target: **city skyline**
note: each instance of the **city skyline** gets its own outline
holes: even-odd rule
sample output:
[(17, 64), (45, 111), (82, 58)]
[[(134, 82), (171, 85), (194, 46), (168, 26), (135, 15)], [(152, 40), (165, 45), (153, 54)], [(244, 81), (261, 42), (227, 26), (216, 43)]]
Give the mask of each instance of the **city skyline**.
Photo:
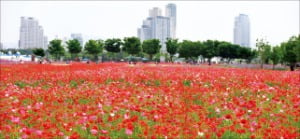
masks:
[(179, 12), (177, 14), (177, 21), (176, 38), (182, 40), (186, 39), (194, 41), (199, 40), (215, 39), (233, 42), (233, 35), (234, 17), (241, 13), (249, 15), (251, 22), (251, 46), (255, 45), (256, 38), (265, 38), (273, 45), (277, 45), (281, 42), (286, 40), (293, 35), (299, 34), (299, 2), (295, 1), (290, 1), (260, 2), (256, 1), (252, 2), (247, 1), (241, 2), (234, 2), (230, 1), (226, 2), (190, 1), (161, 1), (157, 2), (151, 1), (136, 2), (130, 1), (121, 2), (91, 1), (85, 2), (81, 1), (63, 2), (55, 2), (27, 1), (23, 2), (19, 1), (1, 1), (1, 41), (5, 46), (10, 43), (17, 44), (19, 34), (18, 30), (21, 16), (29, 16), (37, 18), (44, 29), (45, 35), (48, 36), (48, 40), (53, 40), (56, 36), (61, 39), (67, 36), (74, 32), (82, 34), (85, 42), (88, 39), (94, 39), (121, 38), (125, 37), (136, 36), (136, 28), (140, 26), (143, 19), (148, 16), (148, 10), (154, 7), (164, 7), (169, 3), (175, 3)]

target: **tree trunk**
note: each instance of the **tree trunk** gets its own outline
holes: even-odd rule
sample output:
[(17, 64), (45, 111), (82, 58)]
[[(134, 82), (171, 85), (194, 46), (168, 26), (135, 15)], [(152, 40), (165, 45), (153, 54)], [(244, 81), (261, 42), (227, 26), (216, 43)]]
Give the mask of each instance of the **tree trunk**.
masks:
[(210, 64), (207, 65), (211, 65), (211, 59), (208, 59), (208, 63)]
[(271, 69), (275, 70), (275, 64), (273, 64), (273, 68)]
[(173, 59), (172, 61), (173, 56), (171, 54), (170, 59), (171, 63), (173, 63)]
[(296, 70), (293, 68), (295, 68), (295, 64), (291, 64), (290, 66), (290, 70), (292, 71)]
[(152, 61), (152, 59), (153, 55), (149, 55), (150, 57), (150, 61)]

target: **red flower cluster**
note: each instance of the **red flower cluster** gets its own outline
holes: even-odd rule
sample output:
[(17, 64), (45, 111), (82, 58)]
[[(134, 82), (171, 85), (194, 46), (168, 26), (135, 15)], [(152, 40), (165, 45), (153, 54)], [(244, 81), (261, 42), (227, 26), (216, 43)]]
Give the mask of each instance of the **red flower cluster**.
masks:
[(143, 64), (131, 66), (123, 63), (85, 64), (76, 63), (71, 65), (24, 64), (16, 65), (0, 65), (1, 70), (0, 79), (0, 138), (99, 138), (103, 139), (110, 138), (216, 138), (226, 137), (233, 138), (299, 138), (300, 112), (300, 89), (299, 72), (260, 70), (214, 67), (165, 64), (158, 65), (150, 64)]

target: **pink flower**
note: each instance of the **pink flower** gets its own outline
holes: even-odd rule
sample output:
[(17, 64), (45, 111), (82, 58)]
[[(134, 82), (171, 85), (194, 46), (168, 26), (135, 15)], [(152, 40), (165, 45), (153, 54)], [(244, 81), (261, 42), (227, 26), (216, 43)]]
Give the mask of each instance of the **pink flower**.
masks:
[(127, 135), (132, 135), (133, 132), (131, 132), (133, 131), (129, 129), (127, 128), (126, 127), (125, 132)]
[(18, 117), (12, 117), (11, 120), (13, 123), (19, 123), (20, 122), (20, 118)]
[(102, 135), (103, 134), (107, 134), (109, 132), (105, 130), (101, 130)]
[(92, 129), (90, 130), (91, 134), (95, 135), (99, 132), (95, 129)]

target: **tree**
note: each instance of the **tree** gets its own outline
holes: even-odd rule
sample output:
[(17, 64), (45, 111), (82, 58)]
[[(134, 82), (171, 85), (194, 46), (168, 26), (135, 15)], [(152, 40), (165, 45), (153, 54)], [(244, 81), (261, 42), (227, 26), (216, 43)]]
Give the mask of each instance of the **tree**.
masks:
[(277, 65), (281, 60), (283, 56), (282, 57), (282, 52), (280, 47), (278, 46), (274, 47), (273, 47), (271, 51), (270, 58), (272, 60), (273, 66), (273, 71), (275, 69), (275, 65)]
[(203, 57), (208, 59), (209, 65), (211, 65), (211, 58), (212, 58), (219, 55), (217, 49), (218, 49), (218, 45), (221, 43), (215, 40), (208, 40), (203, 43), (204, 45), (204, 47), (202, 53)]
[(218, 47), (218, 53), (220, 57), (227, 59), (227, 63), (230, 63), (231, 59), (236, 57), (237, 54), (235, 53), (238, 52), (234, 49), (237, 49), (237, 46), (230, 44), (232, 43), (226, 42), (220, 42), (219, 46)]
[(40, 48), (36, 48), (32, 50), (32, 51), (34, 55), (44, 57), (45, 56), (45, 52), (44, 49)]
[(72, 60), (74, 57), (74, 55), (76, 55), (80, 53), (82, 49), (82, 46), (81, 46), (79, 41), (76, 39), (72, 39), (74, 40), (70, 40), (66, 42), (69, 53), (70, 52)]
[(50, 42), (48, 49), (49, 53), (53, 56), (54, 56), (56, 60), (58, 60), (60, 56), (64, 55), (65, 51), (65, 50), (61, 43), (62, 41), (58, 39), (55, 39), (51, 41)]
[(160, 48), (161, 48), (160, 41), (157, 39), (151, 39), (147, 40), (144, 40), (142, 46), (143, 52), (147, 53), (149, 55), (150, 59), (151, 61), (153, 56), (154, 55), (159, 52)]
[(283, 61), (287, 62), (289, 64), (291, 72), (292, 71), (294, 71), (295, 66), (298, 60), (299, 62), (300, 60), (299, 55), (300, 55), (299, 53), (300, 49), (299, 51), (300, 43), (300, 35), (296, 36), (292, 36), (287, 42), (283, 42), (281, 45), (283, 52)]
[(177, 53), (179, 46), (178, 39), (172, 39), (168, 38), (166, 43), (167, 51), (170, 55), (170, 59), (172, 63), (173, 61), (173, 56)]
[(256, 46), (258, 50), (258, 54), (260, 58), (261, 62), (261, 68), (263, 68), (263, 64), (265, 63), (269, 63), (268, 62), (270, 58), (271, 50), (271, 46), (267, 43), (269, 42), (266, 42), (262, 39), (258, 40), (257, 38), (256, 42)]
[(111, 39), (107, 39), (104, 44), (104, 46), (105, 50), (109, 52), (108, 55), (112, 54), (113, 59), (115, 58), (115, 54), (120, 52), (121, 50), (121, 48), (120, 48), (123, 43), (121, 39), (115, 38)]
[(109, 52), (116, 53), (120, 52), (121, 48), (120, 48), (122, 44), (122, 43), (121, 39), (117, 39), (113, 38), (114, 39), (107, 39), (105, 42), (104, 46), (105, 50), (107, 50)]
[(203, 46), (201, 42), (193, 42), (188, 40), (184, 40), (180, 45), (178, 52), (179, 53), (179, 57), (182, 57), (186, 59), (186, 60), (190, 59), (194, 60), (193, 61), (197, 59), (201, 53), (202, 48)]
[(123, 50), (127, 52), (127, 53), (131, 55), (135, 55), (142, 51), (140, 39), (136, 37), (127, 37), (129, 38), (124, 38), (124, 45)]
[(97, 61), (98, 59), (98, 54), (102, 52), (103, 50), (103, 44), (104, 46), (103, 40), (89, 40), (85, 45), (85, 50), (86, 50), (88, 54), (90, 54), (94, 56), (94, 60)]

